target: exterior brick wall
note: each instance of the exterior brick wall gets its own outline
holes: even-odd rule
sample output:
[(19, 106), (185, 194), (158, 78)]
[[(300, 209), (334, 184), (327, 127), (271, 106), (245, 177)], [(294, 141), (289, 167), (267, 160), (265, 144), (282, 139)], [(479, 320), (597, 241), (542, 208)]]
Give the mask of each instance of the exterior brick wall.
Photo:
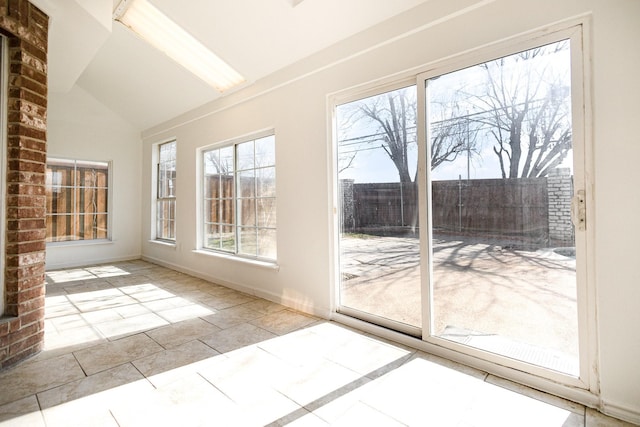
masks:
[(10, 65), (8, 93), (6, 173), (6, 211), (1, 213), (6, 215), (4, 267), (5, 304), (4, 313), (0, 320), (0, 369), (14, 364), (40, 351), (44, 343), (45, 261), (46, 237), (45, 214), (46, 205), (45, 186), (46, 153), (47, 68), (48, 17), (26, 0), (0, 0), (0, 29), (10, 42), (8, 55)]
[(551, 246), (574, 246), (574, 231), (571, 219), (571, 206), (573, 191), (573, 179), (569, 168), (556, 168), (547, 176), (548, 190), (548, 197), (549, 203), (548, 207), (549, 217), (549, 237)]

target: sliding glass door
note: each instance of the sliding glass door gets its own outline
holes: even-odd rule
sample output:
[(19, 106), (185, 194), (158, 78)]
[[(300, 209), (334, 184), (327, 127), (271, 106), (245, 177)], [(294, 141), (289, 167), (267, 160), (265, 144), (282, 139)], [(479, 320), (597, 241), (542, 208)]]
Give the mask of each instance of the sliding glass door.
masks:
[(581, 55), (577, 29), (563, 37), (540, 39), (462, 67), (450, 65), (417, 76), (417, 84), (381, 90), (336, 105), (338, 194), (340, 210), (339, 267), (339, 311), (422, 337), (425, 341), (522, 370), (575, 379), (585, 376), (580, 364), (584, 323), (584, 259), (586, 252), (584, 149), (582, 133)]

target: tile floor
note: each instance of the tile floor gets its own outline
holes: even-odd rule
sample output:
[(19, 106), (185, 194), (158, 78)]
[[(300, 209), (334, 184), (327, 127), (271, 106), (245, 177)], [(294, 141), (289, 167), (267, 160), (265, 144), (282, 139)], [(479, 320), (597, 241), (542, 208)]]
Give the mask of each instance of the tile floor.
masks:
[(36, 357), (0, 374), (0, 426), (261, 426), (265, 425), (344, 426), (364, 425), (375, 426), (427, 425), (438, 426), (563, 426), (629, 426), (571, 402), (540, 393), (478, 371), (320, 319), (239, 292), (141, 261), (48, 272), (45, 350)]

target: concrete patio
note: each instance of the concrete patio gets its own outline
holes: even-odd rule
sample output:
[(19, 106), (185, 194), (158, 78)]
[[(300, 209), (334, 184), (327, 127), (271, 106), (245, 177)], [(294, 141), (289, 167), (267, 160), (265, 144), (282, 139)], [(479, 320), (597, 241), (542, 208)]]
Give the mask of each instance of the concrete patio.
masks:
[[(518, 353), (536, 353), (539, 360), (529, 357), (528, 361), (571, 374), (578, 374), (577, 356), (578, 352), (575, 258), (564, 256), (549, 249), (532, 251), (520, 250), (493, 242), (488, 243), (468, 238), (436, 238), (433, 243), (434, 265), (433, 305), (434, 335), (493, 351), (511, 352), (510, 356), (519, 357)], [(357, 235), (353, 238), (348, 235), (341, 240), (342, 261), (342, 305), (417, 327), (422, 327), (419, 242), (417, 238), (405, 237), (381, 237)]]

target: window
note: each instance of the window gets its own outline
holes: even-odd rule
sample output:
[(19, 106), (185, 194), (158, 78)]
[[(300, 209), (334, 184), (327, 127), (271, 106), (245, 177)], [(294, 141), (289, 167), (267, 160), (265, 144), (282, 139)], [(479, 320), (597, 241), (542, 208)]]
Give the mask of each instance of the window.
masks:
[(263, 137), (219, 147), (203, 151), (204, 227), (203, 248), (259, 259), (276, 260), (276, 203), (275, 162), (275, 135), (269, 135)]
[(50, 158), (47, 163), (46, 182), (47, 212), (46, 211), (47, 242), (57, 242), (104, 239), (109, 239), (108, 220), (108, 197), (109, 163), (71, 160)]
[(175, 223), (176, 201), (175, 191), (176, 179), (176, 140), (158, 145), (159, 152), (158, 156), (157, 177), (156, 229), (156, 239), (170, 241), (175, 241)]

